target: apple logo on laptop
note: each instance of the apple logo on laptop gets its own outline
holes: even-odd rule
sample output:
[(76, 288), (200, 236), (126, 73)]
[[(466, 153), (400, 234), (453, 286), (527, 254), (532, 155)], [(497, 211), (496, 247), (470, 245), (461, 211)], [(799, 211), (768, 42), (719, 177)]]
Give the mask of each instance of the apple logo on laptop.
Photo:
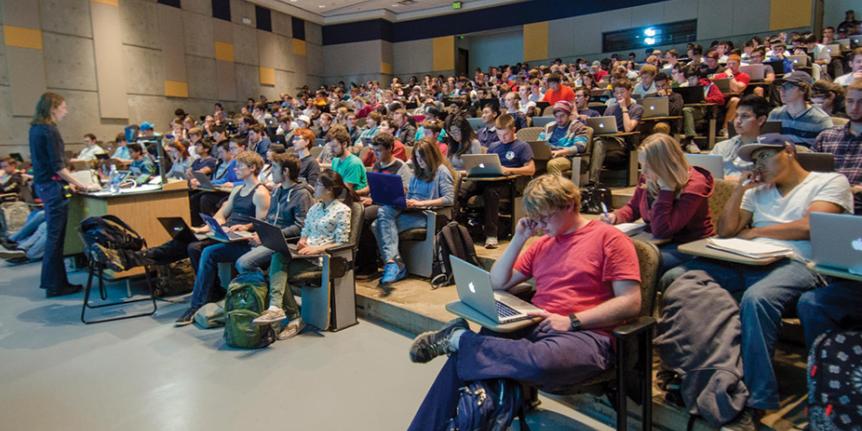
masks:
[(862, 251), (862, 238), (858, 238), (858, 239), (852, 241), (851, 244), (852, 248), (857, 251)]
[(655, 110), (655, 106), (652, 106), (651, 104), (650, 109), (651, 110)]
[(479, 163), (478, 167), (479, 165), (479, 169), (480, 168), (484, 169), (485, 168), (485, 164), (483, 163)]
[(475, 294), (476, 292), (475, 287), (473, 283), (474, 282), (469, 282), (468, 287), (471, 293)]
[(599, 123), (599, 128), (603, 128), (605, 127), (603, 123)]

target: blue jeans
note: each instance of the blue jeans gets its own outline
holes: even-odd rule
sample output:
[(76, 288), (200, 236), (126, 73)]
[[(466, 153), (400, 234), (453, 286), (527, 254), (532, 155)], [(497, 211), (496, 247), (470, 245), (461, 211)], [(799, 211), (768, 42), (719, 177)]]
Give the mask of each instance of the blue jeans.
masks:
[(44, 210), (39, 209), (32, 211), (28, 214), (26, 222), (23, 227), (14, 234), (9, 237), (10, 240), (16, 242), (20, 242), (35, 233), (39, 226), (46, 218)]
[(261, 271), (269, 265), (271, 257), (276, 252), (262, 245), (253, 248), (238, 259), (235, 266), (238, 273), (244, 273), (248, 272)]
[(384, 264), (399, 257), (399, 233), (410, 229), (427, 227), (427, 218), (423, 212), (408, 212), (388, 205), (379, 207), (377, 218), (372, 224), (372, 230), (377, 241)]
[(470, 382), (489, 379), (505, 378), (549, 388), (566, 386), (581, 382), (600, 373), (613, 364), (611, 338), (592, 331), (562, 332), (551, 330), (541, 330), (536, 326), (512, 335), (492, 334), (484, 330), (480, 335), (467, 331), (461, 336), (458, 351), (450, 355), (425, 397), (408, 430), (413, 431), (423, 430), (436, 431), (445, 429), (446, 422), (455, 415), (459, 396), (459, 388)]
[[(203, 248), (197, 260), (197, 270), (190, 307), (193, 308), (199, 308), (208, 302), (211, 289), (215, 285), (217, 277), (219, 263), (227, 263), (234, 262), (250, 250), (250, 246), (244, 241), (229, 243), (218, 243), (207, 246)], [(190, 249), (190, 258), (192, 254)], [(196, 259), (192, 259), (193, 263)]]
[(817, 337), (825, 332), (844, 329), (862, 323), (862, 295), (860, 283), (847, 280), (833, 281), (826, 287), (806, 292), (800, 298), (797, 304), (797, 311), (803, 327), (806, 345), (810, 349)]
[(661, 268), (658, 274), (660, 276), (671, 269), (684, 264), (694, 259), (694, 256), (682, 253), (678, 251), (678, 243), (669, 243), (659, 247), (662, 258), (662, 263)]
[(63, 184), (54, 181), (46, 183), (36, 183), (36, 193), (41, 199), (44, 205), (45, 220), (47, 224), (45, 251), (43, 256), (40, 282), (42, 288), (48, 291), (58, 291), (69, 284), (63, 257), (64, 241), (69, 208), (69, 204)]
[(763, 267), (739, 265), (721, 261), (698, 258), (667, 272), (662, 278), (661, 285), (666, 286), (684, 272), (690, 270), (704, 270), (721, 286), (739, 299), (742, 328), (742, 351), (744, 374), (743, 380), (750, 391), (748, 406), (757, 409), (777, 409), (779, 405), (778, 386), (772, 361), (774, 347), (784, 310), (797, 301), (801, 294), (822, 284), (822, 278), (808, 269), (803, 263), (788, 259)]

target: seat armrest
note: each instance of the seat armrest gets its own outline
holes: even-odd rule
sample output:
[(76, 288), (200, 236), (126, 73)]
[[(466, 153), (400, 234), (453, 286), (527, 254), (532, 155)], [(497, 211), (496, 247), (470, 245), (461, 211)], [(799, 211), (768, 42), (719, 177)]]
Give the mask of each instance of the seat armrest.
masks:
[(618, 339), (624, 339), (641, 334), (655, 326), (656, 322), (654, 318), (647, 316), (639, 316), (637, 319), (618, 326), (613, 331), (614, 337)]
[(326, 253), (333, 255), (340, 252), (345, 251), (349, 251), (353, 249), (354, 245), (355, 244), (349, 243), (338, 246), (326, 249)]

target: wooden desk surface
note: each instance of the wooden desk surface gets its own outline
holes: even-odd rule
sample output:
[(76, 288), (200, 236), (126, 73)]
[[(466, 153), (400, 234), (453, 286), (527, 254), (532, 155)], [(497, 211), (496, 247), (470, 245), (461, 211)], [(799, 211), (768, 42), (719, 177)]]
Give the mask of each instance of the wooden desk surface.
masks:
[(684, 104), (684, 107), (715, 107), (720, 106), (717, 104), (704, 102), (702, 103)]
[(656, 116), (654, 117), (641, 117), (641, 120), (648, 121), (661, 121), (676, 120), (684, 118), (681, 116)]
[(611, 134), (598, 134), (594, 136), (607, 137), (628, 137), (633, 136), (640, 135), (640, 132), (634, 131), (630, 132), (618, 132)]
[(707, 244), (708, 238), (703, 239), (680, 245), (677, 250), (682, 253), (701, 257), (753, 266), (766, 266), (785, 258), (783, 257), (772, 257), (760, 259), (753, 259), (740, 255), (708, 247)]
[(494, 177), (474, 177), (463, 175), (462, 177), (464, 180), (480, 182), (491, 182), (508, 181), (516, 179), (521, 176), (515, 175), (502, 176)]

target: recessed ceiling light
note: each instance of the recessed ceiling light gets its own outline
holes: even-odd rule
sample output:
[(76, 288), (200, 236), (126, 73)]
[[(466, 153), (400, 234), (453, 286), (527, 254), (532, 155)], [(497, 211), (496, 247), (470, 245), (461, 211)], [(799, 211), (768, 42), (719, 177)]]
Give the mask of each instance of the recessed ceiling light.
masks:
[(324, 8), (327, 6), (325, 5), (318, 5), (319, 8)]

